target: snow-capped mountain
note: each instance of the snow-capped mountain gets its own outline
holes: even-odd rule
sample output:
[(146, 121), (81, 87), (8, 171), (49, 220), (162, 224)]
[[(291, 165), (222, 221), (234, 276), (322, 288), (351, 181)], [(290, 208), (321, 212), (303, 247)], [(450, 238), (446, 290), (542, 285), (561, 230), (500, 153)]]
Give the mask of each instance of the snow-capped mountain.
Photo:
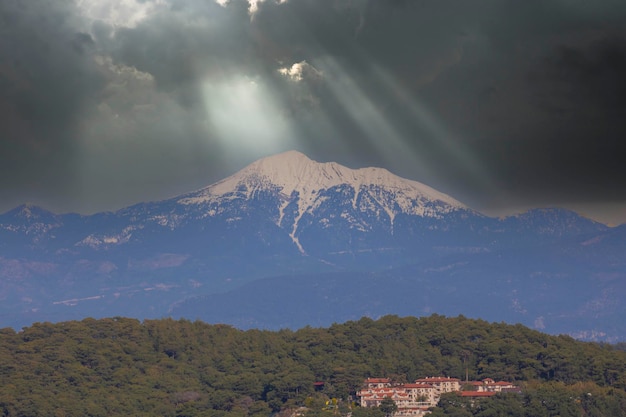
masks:
[[(320, 204), (319, 192), (341, 186), (350, 186), (353, 191), (352, 205), (356, 207), (361, 192), (369, 193), (369, 189), (384, 189), (388, 193), (394, 195), (395, 199), (376, 201), (389, 214), (391, 221), (398, 212), (409, 214), (436, 217), (441, 213), (468, 208), (460, 202), (419, 182), (403, 179), (382, 168), (373, 168), (351, 169), (333, 162), (323, 163), (315, 162), (302, 153), (295, 151), (290, 151), (256, 161), (230, 177), (186, 196), (177, 201), (181, 204), (204, 204), (238, 191), (244, 193), (249, 200), (255, 193), (278, 189), (284, 201), (281, 210), (297, 195), (298, 201), (298, 211), (314, 210), (315, 206)], [(359, 209), (365, 210), (378, 208), (360, 204)]]
[[(145, 243), (170, 234), (186, 235), (186, 241), (203, 242), (204, 248), (211, 248), (214, 243), (220, 241), (238, 251), (256, 242), (256, 253), (269, 244), (283, 247), (284, 251), (296, 250), (302, 254), (313, 254), (322, 256), (324, 252), (336, 252), (350, 250), (377, 250), (382, 243), (385, 250), (397, 246), (393, 241), (405, 236), (413, 236), (419, 227), (438, 228), (449, 228), (450, 224), (441, 220), (455, 216), (484, 217), (456, 200), (421, 183), (401, 178), (382, 168), (351, 169), (335, 163), (317, 163), (299, 152), (291, 151), (256, 161), (228, 178), (199, 190), (164, 201), (136, 205), (119, 211), (107, 223), (109, 227), (96, 228), (97, 232), (84, 237), (75, 245), (100, 250), (110, 250), (121, 245)], [(211, 229), (212, 241), (207, 241), (205, 231)], [(251, 230), (258, 231), (249, 236)]]
[[(352, 227), (362, 231), (372, 230), (373, 222), (383, 222), (393, 234), (395, 217), (400, 214), (423, 217), (440, 218), (444, 215), (456, 211), (469, 209), (458, 201), (421, 183), (401, 178), (382, 168), (351, 169), (333, 162), (319, 163), (296, 151), (290, 151), (281, 154), (258, 160), (235, 174), (215, 184), (177, 199), (177, 203), (196, 207), (197, 212), (211, 206), (206, 215), (215, 216), (221, 212), (219, 207), (236, 199), (251, 201), (262, 195), (274, 197), (278, 214), (271, 217), (276, 225), (289, 231), (289, 236), (302, 254), (306, 252), (299, 239), (300, 227), (303, 218), (316, 217), (339, 199), (350, 204), (337, 215)], [(331, 214), (320, 219), (325, 227), (329, 227), (335, 216)]]
[(626, 261), (622, 255), (626, 239), (623, 228), (612, 229), (562, 209), (542, 209), (502, 219), (491, 218), (424, 184), (399, 177), (382, 168), (351, 169), (332, 162), (318, 163), (298, 152), (292, 151), (258, 160), (226, 179), (193, 192), (162, 201), (137, 204), (112, 213), (57, 215), (33, 206), (21, 206), (0, 216), (0, 321), (0, 325), (18, 327), (35, 321), (123, 315), (142, 318), (172, 315), (260, 327), (323, 325), (364, 315), (444, 313), (520, 322), (550, 331), (626, 339), (626, 326), (621, 320), (626, 309), (613, 298), (626, 296)]

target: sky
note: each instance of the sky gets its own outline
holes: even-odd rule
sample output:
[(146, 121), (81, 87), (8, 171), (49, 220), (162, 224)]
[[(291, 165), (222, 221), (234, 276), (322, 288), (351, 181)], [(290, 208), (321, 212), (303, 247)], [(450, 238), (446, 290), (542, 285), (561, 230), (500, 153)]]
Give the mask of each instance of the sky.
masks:
[(626, 223), (626, 8), (624, 0), (143, 0), (1, 0), (0, 5), (0, 213), (27, 202), (59, 213), (116, 210), (138, 202), (161, 200), (214, 183), (259, 158), (295, 148), (320, 162), (334, 161), (353, 168), (376, 166), (435, 188), (488, 215), (505, 215), (536, 207), (564, 207), (611, 225)]

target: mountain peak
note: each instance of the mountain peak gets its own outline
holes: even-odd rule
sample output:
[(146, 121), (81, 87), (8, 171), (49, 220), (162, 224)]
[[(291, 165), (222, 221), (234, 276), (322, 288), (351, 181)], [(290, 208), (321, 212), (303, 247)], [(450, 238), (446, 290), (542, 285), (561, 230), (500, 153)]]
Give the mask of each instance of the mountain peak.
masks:
[(200, 204), (230, 193), (238, 189), (247, 189), (248, 197), (260, 189), (272, 187), (278, 188), (285, 198), (289, 198), (296, 191), (302, 204), (307, 205), (315, 201), (318, 192), (342, 185), (347, 185), (354, 188), (354, 201), (363, 189), (384, 189), (398, 198), (387, 208), (391, 217), (398, 212), (424, 215), (424, 204), (435, 203), (444, 211), (468, 208), (463, 204), (451, 197), (419, 182), (401, 178), (385, 169), (375, 167), (352, 169), (333, 162), (316, 162), (299, 151), (288, 151), (257, 160), (233, 175), (223, 180), (182, 198), (178, 203), (185, 204)]
[(10, 218), (20, 219), (26, 221), (48, 221), (53, 220), (56, 216), (55, 214), (38, 206), (34, 205), (30, 203), (26, 203), (6, 212), (3, 216)]
[(294, 150), (291, 150), (269, 156), (259, 159), (251, 164), (260, 163), (264, 163), (273, 164), (277, 162), (281, 163), (296, 164), (314, 162), (308, 156), (303, 153), (299, 151)]

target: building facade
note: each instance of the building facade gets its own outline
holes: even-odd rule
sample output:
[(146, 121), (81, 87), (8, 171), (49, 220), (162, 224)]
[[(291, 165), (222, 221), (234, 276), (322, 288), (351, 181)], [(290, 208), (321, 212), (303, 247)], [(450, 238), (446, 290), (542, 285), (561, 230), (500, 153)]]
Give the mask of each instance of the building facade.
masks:
[(472, 391), (461, 391), (462, 385), (460, 379), (448, 377), (428, 377), (417, 380), (413, 383), (395, 383), (387, 378), (369, 378), (364, 381), (363, 388), (357, 392), (361, 407), (378, 407), (386, 397), (393, 399), (398, 408), (393, 417), (421, 417), (428, 413), (428, 409), (437, 405), (442, 394), (452, 392), (458, 392), (461, 396), (481, 398), (490, 397), (498, 392), (518, 389), (515, 385), (504, 381), (496, 382), (489, 378), (482, 381), (473, 381), (463, 384), (471, 386)]

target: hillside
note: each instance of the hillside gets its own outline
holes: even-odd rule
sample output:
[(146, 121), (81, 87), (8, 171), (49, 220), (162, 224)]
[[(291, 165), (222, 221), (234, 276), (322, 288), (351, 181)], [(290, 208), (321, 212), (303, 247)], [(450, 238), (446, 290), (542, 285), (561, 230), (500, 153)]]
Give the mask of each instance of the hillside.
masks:
[[(359, 388), (366, 377), (381, 376), (410, 380), (431, 375), (461, 377), (466, 373), (462, 360), (467, 359), (470, 379), (493, 378), (513, 381), (526, 388), (526, 395), (536, 396), (578, 392), (583, 388), (597, 395), (585, 405), (588, 409), (626, 404), (626, 352), (608, 346), (579, 342), (564, 336), (550, 336), (521, 326), (467, 319), (463, 317), (449, 318), (437, 315), (425, 318), (388, 316), (375, 321), (367, 318), (323, 328), (307, 327), (296, 331), (284, 330), (274, 332), (255, 330), (243, 331), (224, 325), (210, 325), (200, 322), (161, 320), (140, 321), (123, 318), (35, 324), (18, 333), (3, 328), (0, 339), (0, 414), (7, 416), (119, 416), (266, 416), (275, 411), (314, 403), (321, 398), (346, 399)], [(314, 381), (324, 382), (324, 390), (315, 392)]]

